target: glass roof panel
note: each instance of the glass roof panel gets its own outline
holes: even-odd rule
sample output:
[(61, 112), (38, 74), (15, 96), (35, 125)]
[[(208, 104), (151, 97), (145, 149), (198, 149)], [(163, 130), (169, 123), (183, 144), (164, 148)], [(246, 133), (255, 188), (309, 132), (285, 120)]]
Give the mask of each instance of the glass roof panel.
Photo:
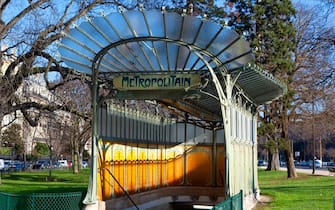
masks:
[(80, 54), (79, 54), (68, 48), (61, 47), (59, 50), (60, 54), (65, 58), (69, 58), (77, 63), (81, 63), (84, 66), (88, 66), (88, 68), (91, 68), (92, 62), (89, 58), (84, 55)]
[(152, 34), (151, 36), (156, 37), (164, 37), (164, 23), (163, 19), (162, 12), (157, 10), (150, 10), (152, 11), (147, 11), (145, 12), (145, 16), (148, 22), (148, 24)]
[(71, 46), (71, 47), (74, 51), (76, 50), (80, 50), (77, 52), (79, 52), (84, 55), (90, 58), (92, 58), (94, 57), (96, 53), (91, 49), (87, 47), (87, 45), (81, 43), (75, 42), (71, 39), (67, 37), (64, 37), (62, 40), (62, 45), (65, 46)]
[[(192, 68), (195, 64), (195, 62), (197, 62), (199, 58), (198, 57), (198, 56), (193, 53), (195, 52), (191, 52), (191, 54), (189, 56), (187, 61), (188, 61), (185, 67), (187, 69), (192, 69)], [(193, 69), (195, 69), (194, 67)]]
[[(113, 13), (89, 20), (70, 30), (59, 46), (60, 57), (68, 66), (84, 73), (91, 74), (92, 63), (95, 58), (99, 58), (101, 62), (97, 70), (101, 72), (132, 72), (155, 71), (198, 70), (209, 69), (204, 63), (194, 52), (200, 52), (213, 69), (225, 66), (228, 71), (244, 68), (246, 64), (254, 60), (250, 47), (248, 42), (240, 38), (236, 32), (211, 21), (201, 19), (195, 16), (181, 15), (169, 12), (156, 10), (148, 11), (126, 11), (122, 13)], [(263, 71), (251, 66), (247, 72), (243, 72), (238, 79), (238, 84), (258, 103), (270, 100), (283, 92), (283, 86)], [(102, 74), (102, 78), (109, 80), (113, 79), (113, 74)], [(199, 105), (207, 105), (199, 102), (193, 102)], [(274, 90), (269, 93), (263, 90)]]
[[(116, 71), (125, 71), (130, 70), (123, 60), (121, 60), (115, 55), (118, 55), (110, 51), (111, 53), (106, 54), (101, 61), (107, 65), (110, 65)], [(113, 51), (116, 51), (115, 47), (114, 49), (113, 47)]]
[(235, 59), (232, 61), (226, 64), (225, 65), (227, 69), (234, 69), (243, 68), (243, 67), (245, 64), (245, 62), (251, 59), (253, 59), (253, 56), (249, 54), (247, 54), (242, 57)]
[[(215, 55), (224, 63), (234, 63), (235, 58), (236, 59), (239, 59), (241, 56), (251, 54), (250, 49), (251, 48), (246, 48), (250, 45), (245, 40), (239, 39), (239, 40), (233, 43), (229, 48), (222, 52), (218, 55)], [(243, 59), (235, 62), (236, 63), (240, 63), (241, 61), (245, 61), (248, 63), (250, 60), (248, 62), (248, 59), (253, 59), (253, 57), (251, 56), (246, 56), (244, 60)], [(229, 65), (227, 65), (225, 66), (229, 69), (234, 69), (238, 66), (232, 65), (234, 66), (229, 67)], [(246, 63), (241, 63), (241, 64), (242, 65), (237, 67), (243, 67)]]
[(138, 44), (140, 44), (144, 50), (146, 55), (151, 58), (150, 62), (150, 66), (151, 64), (153, 70), (159, 70), (160, 68), (160, 64), (159, 66), (160, 61), (159, 61), (155, 51), (155, 46), (154, 42), (148, 41), (142, 41)]
[(221, 30), (219, 34), (218, 34), (213, 42), (209, 47), (208, 50), (214, 54), (215, 55), (219, 54), (219, 53), (223, 51), (221, 50), (227, 47), (227, 46), (236, 40), (239, 40), (240, 38), (238, 34), (228, 29), (225, 29)]
[(199, 33), (199, 35), (195, 43), (195, 45), (196, 45), (204, 49), (206, 49), (208, 45), (218, 32), (220, 29), (222, 27), (214, 22), (205, 21), (202, 26), (201, 30)]
[(107, 46), (109, 43), (109, 41), (105, 39), (105, 37), (93, 26), (95, 26), (93, 22), (89, 23), (90, 22), (85, 22), (80, 25), (80, 29), (85, 32), (85, 33), (88, 38), (89, 39), (98, 45), (100, 48), (103, 47)]
[(142, 12), (135, 10), (133, 10), (126, 13), (125, 14), (128, 20), (128, 22), (131, 26), (131, 29), (135, 32), (137, 36), (149, 36), (149, 32), (147, 26), (146, 26), (144, 17)]
[(67, 65), (75, 69), (80, 69), (80, 72), (88, 74), (92, 74), (91, 67), (89, 66), (85, 66), (81, 63), (79, 63), (75, 61), (69, 60), (71, 59), (64, 58), (62, 57), (66, 62)]
[(111, 14), (107, 16), (108, 20), (111, 25), (111, 26), (116, 33), (117, 33), (120, 38), (125, 39), (134, 37), (132, 32), (129, 28), (127, 23), (122, 15), (123, 14), (117, 13), (111, 13)]
[(190, 51), (187, 47), (183, 46), (179, 46), (179, 51), (177, 64), (176, 69), (184, 69), (185, 66), (189, 55)]
[(166, 33), (166, 37), (171, 39), (178, 40), (180, 39), (180, 35), (182, 30), (181, 29), (182, 17), (179, 15), (175, 13), (166, 13), (165, 15)]
[(195, 38), (197, 35), (199, 28), (200, 27), (202, 22), (201, 19), (197, 18), (195, 18), (192, 16), (185, 16), (184, 19), (183, 29), (182, 36), (182, 40), (186, 42), (187, 43), (193, 43), (195, 40)]
[(134, 43), (129, 43), (131, 44), (118, 45), (117, 48), (120, 53), (121, 51), (122, 56), (123, 56), (122, 60), (124, 60), (130, 67), (130, 69), (139, 70), (137, 71), (142, 71), (146, 70), (145, 65), (142, 60), (138, 57), (137, 52), (133, 49)]
[(159, 59), (162, 70), (168, 70), (169, 68), (168, 62), (167, 49), (167, 43), (163, 41), (158, 41), (154, 43), (155, 47), (155, 50)]
[(103, 32), (105, 38), (111, 43), (111, 42), (115, 42), (120, 40), (120, 36), (118, 35), (116, 30), (114, 30), (114, 29), (111, 22), (110, 21), (109, 16), (112, 16), (112, 14), (107, 17), (108, 16), (99, 17), (93, 20), (94, 24)]
[[(101, 49), (101, 47), (91, 40), (84, 34), (88, 34), (87, 33), (83, 33), (79, 25), (78, 27), (73, 29), (74, 30), (70, 30), (69, 35), (70, 36), (76, 39), (78, 43), (82, 43), (82, 45), (84, 45), (88, 48), (95, 52), (96, 53), (100, 51)], [(71, 44), (71, 47), (76, 49), (77, 51), (81, 51), (83, 47), (79, 48), (74, 48), (77, 46), (72, 46)]]

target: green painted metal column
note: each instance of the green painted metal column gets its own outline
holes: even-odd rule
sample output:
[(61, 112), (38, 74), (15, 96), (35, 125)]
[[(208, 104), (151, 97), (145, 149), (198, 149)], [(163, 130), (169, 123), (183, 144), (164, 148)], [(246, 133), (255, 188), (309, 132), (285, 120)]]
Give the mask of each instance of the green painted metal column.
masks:
[[(226, 96), (225, 94), (222, 87), (220, 82), (215, 72), (212, 68), (211, 66), (201, 53), (197, 51), (193, 51), (206, 65), (212, 77), (212, 80), (214, 84), (218, 94), (218, 97), (221, 108), (222, 115), (222, 119), (224, 123), (225, 142), (226, 146), (226, 190), (226, 196), (229, 197), (231, 196), (232, 176), (230, 172), (233, 168), (230, 162), (231, 143), (230, 126), (231, 122), (230, 121), (230, 114), (231, 104), (230, 100), (232, 95), (233, 83), (231, 80), (230, 73), (229, 75), (227, 71), (226, 73)], [(219, 68), (219, 72), (223, 74), (221, 70)]]
[(98, 138), (99, 140), (98, 131), (98, 107), (98, 78), (97, 80), (98, 71), (96, 67), (95, 66), (95, 62), (93, 62), (92, 69), (92, 114), (93, 112), (92, 121), (92, 128), (91, 159), (91, 164), (89, 182), (86, 196), (83, 202), (85, 204), (96, 204), (97, 202), (97, 156)]
[(225, 104), (221, 104), (221, 108), (224, 122), (224, 130), (226, 146), (226, 176), (228, 184), (226, 194), (230, 198), (233, 194), (233, 180), (234, 174), (233, 172), (234, 170), (232, 162), (234, 159), (234, 154), (232, 148), (231, 127), (231, 122), (230, 118), (231, 114), (232, 104), (231, 102), (232, 98), (233, 83), (231, 80), (231, 75), (227, 73), (225, 82), (226, 88), (226, 102)]

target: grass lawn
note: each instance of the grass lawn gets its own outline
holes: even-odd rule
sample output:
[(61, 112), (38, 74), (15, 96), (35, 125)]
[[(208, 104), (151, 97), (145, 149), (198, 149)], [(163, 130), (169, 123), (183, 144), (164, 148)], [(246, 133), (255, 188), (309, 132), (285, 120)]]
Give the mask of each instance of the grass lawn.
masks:
[(282, 210), (330, 210), (334, 209), (335, 186), (335, 176), (315, 176), (307, 174), (298, 174), (298, 178), (294, 179), (287, 179), (287, 171), (266, 171), (263, 169), (259, 169), (259, 183), (262, 195), (270, 196), (272, 200), (270, 204), (263, 206), (259, 205), (254, 209), (261, 210), (267, 210), (271, 209)]
[(78, 174), (74, 174), (69, 170), (52, 170), (53, 181), (46, 181), (49, 174), (48, 170), (29, 172), (18, 172), (10, 174), (2, 174), (2, 184), (0, 184), (0, 192), (4, 192), (18, 194), (44, 193), (65, 192), (73, 192), (86, 191), (88, 183), (89, 175), (89, 169), (84, 169)]

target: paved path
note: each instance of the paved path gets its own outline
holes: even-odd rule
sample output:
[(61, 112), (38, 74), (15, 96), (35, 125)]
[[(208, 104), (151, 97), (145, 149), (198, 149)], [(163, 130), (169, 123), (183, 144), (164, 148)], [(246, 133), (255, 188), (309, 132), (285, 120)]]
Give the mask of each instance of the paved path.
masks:
[[(323, 168), (321, 169), (316, 169), (315, 172), (314, 176), (315, 175), (329, 176), (333, 176), (335, 175), (334, 173), (330, 173), (327, 168)], [(306, 168), (296, 168), (296, 172), (299, 173), (303, 173), (312, 175), (312, 169)], [(286, 172), (287, 168), (285, 167), (281, 167), (281, 170), (285, 170)]]

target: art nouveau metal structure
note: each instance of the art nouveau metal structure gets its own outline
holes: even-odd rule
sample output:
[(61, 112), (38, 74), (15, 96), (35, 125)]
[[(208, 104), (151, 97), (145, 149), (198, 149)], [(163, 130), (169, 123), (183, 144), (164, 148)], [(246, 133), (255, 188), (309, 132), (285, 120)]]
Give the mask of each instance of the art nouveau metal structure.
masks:
[[(81, 72), (92, 76), (93, 110), (92, 168), (88, 193), (84, 202), (91, 203), (122, 194), (118, 191), (121, 184), (126, 192), (133, 193), (170, 186), (186, 186), (190, 185), (220, 187), (224, 196), (232, 196), (242, 189), (245, 195), (252, 195), (258, 190), (257, 173), (257, 107), (282, 95), (285, 89), (281, 82), (252, 63), (253, 57), (249, 44), (235, 32), (216, 23), (203, 18), (159, 10), (146, 10), (142, 9), (138, 10), (118, 12), (88, 20), (66, 33), (59, 46), (60, 57), (68, 66)], [(157, 104), (186, 113), (183, 122), (156, 114), (147, 114), (116, 103), (113, 99), (128, 100), (154, 100)], [(203, 174), (204, 179), (196, 180), (189, 169), (192, 164), (204, 158), (208, 158), (204, 166), (195, 166), (200, 171), (208, 171), (208, 175)], [(176, 171), (177, 166), (171, 168), (170, 161), (180, 165), (181, 171)], [(156, 174), (153, 178), (148, 177), (148, 172)], [(180, 173), (181, 178), (170, 178)], [(132, 170), (135, 174), (133, 178), (129, 178)], [(133, 169), (126, 169), (133, 163)], [(151, 166), (151, 161), (157, 161)]]

